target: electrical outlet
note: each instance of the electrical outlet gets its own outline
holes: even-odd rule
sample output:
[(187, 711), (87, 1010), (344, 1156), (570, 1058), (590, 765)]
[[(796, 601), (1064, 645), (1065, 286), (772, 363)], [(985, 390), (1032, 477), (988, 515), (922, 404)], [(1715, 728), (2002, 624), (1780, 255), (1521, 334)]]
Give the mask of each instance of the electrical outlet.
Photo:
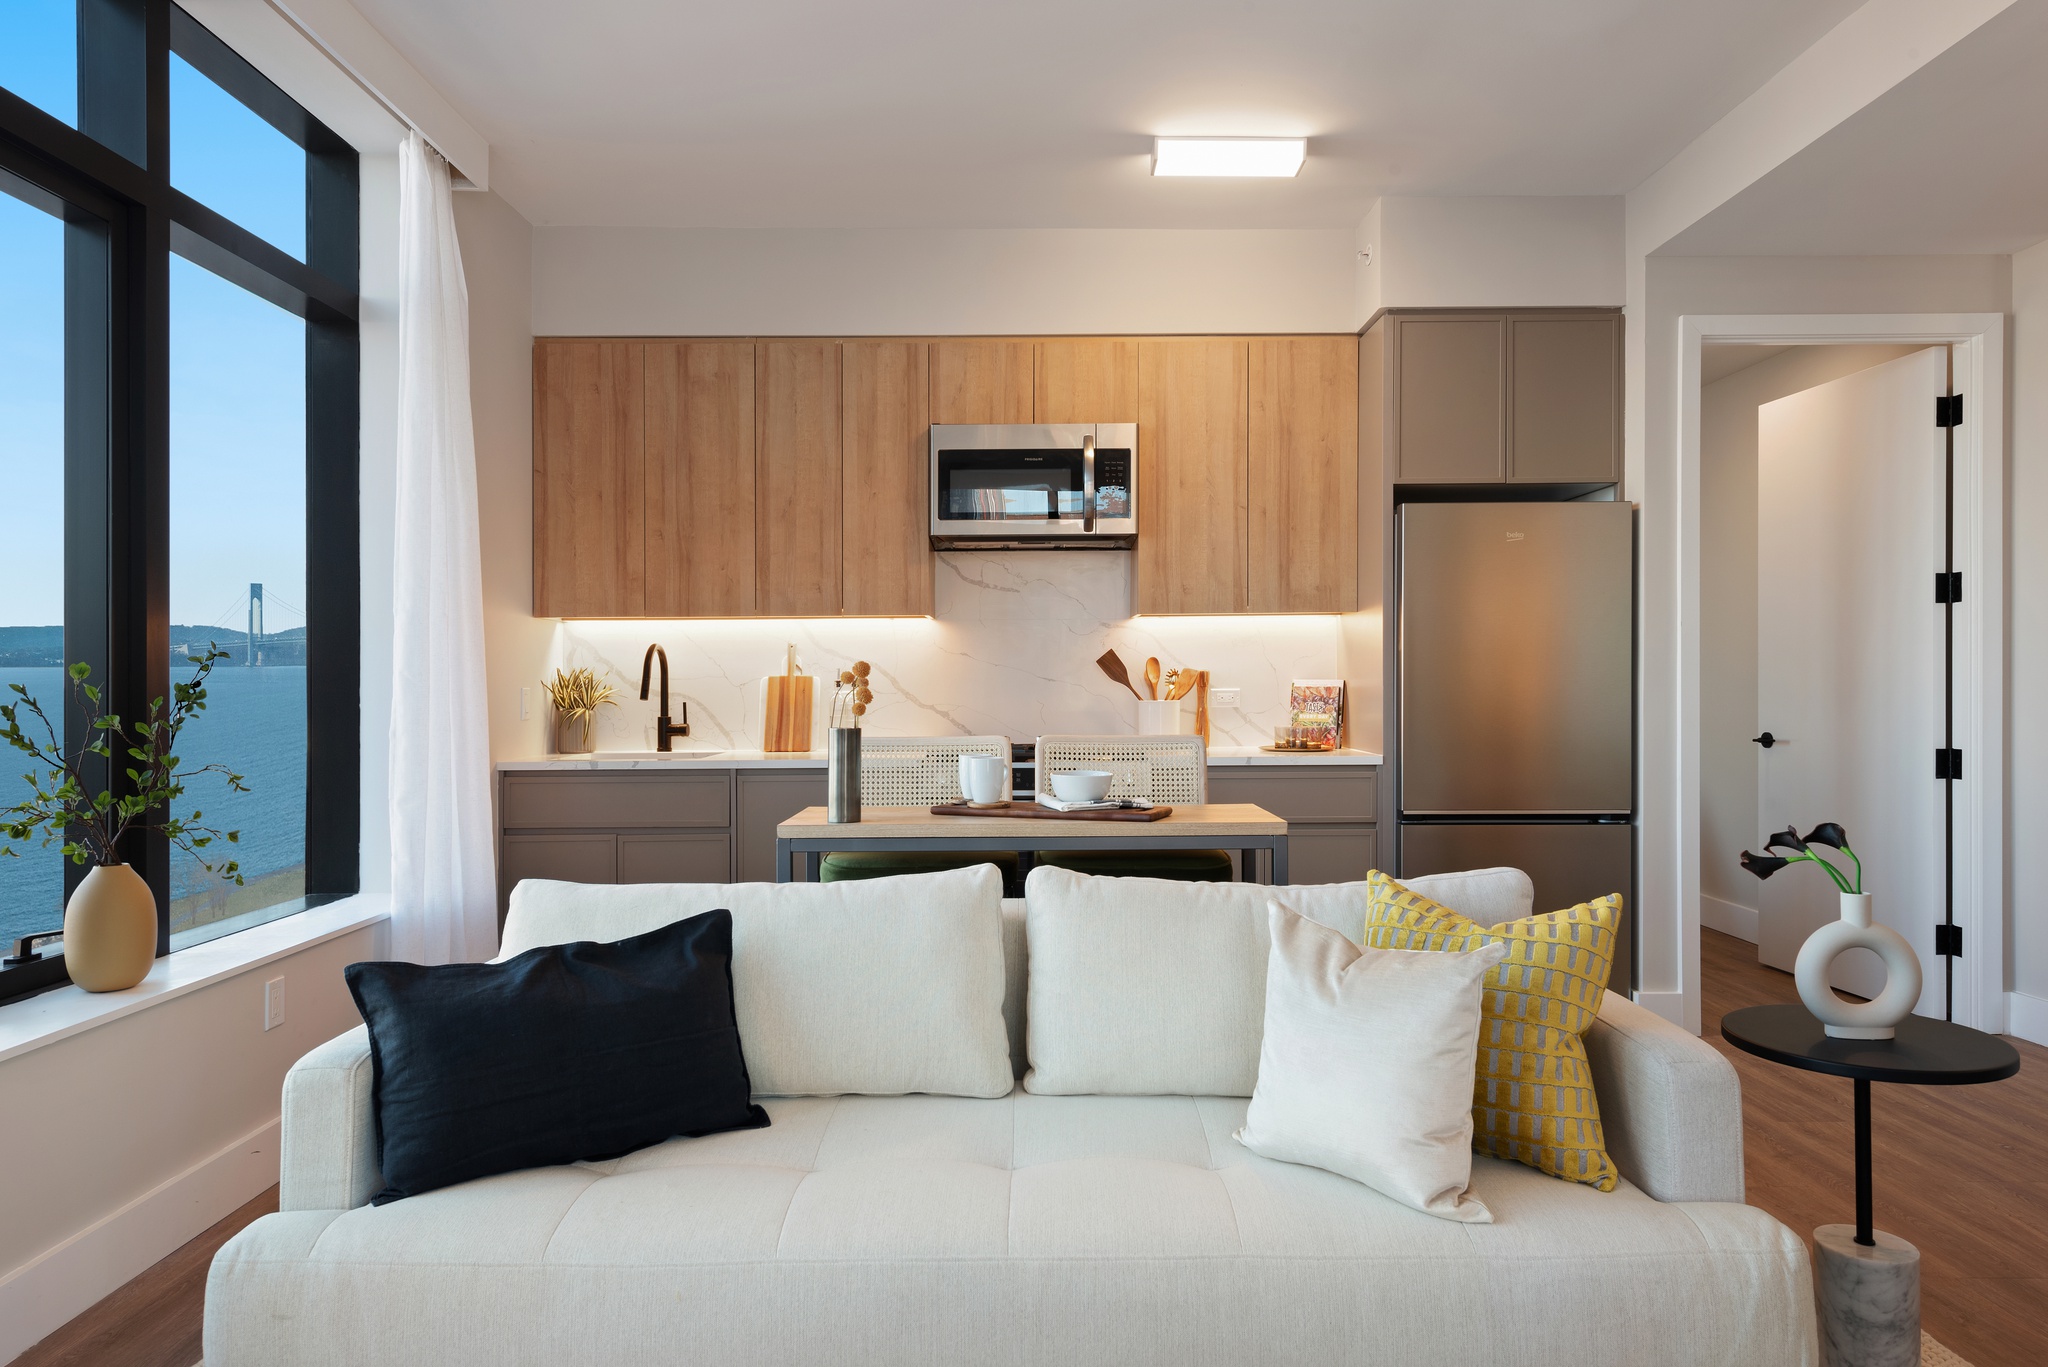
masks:
[(519, 690), (519, 718), (523, 721), (529, 719), (530, 713), (530, 687), (522, 686)]
[(280, 977), (266, 981), (264, 989), (264, 1030), (268, 1031), (282, 1025), (285, 1019), (284, 979)]
[(1211, 688), (1212, 700), (1218, 707), (1235, 707), (1239, 705), (1241, 691), (1238, 686)]

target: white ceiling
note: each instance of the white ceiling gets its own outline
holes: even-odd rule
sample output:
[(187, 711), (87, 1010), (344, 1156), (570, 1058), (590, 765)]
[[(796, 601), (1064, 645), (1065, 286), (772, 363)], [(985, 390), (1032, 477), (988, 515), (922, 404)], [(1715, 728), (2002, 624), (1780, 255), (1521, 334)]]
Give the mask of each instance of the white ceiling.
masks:
[[(1042, 0), (998, 5), (974, 0), (581, 0), (354, 0), (357, 6), (492, 142), (492, 185), (536, 224), (755, 227), (1349, 227), (1378, 194), (1618, 194), (1634, 186), (1847, 14), (1859, 0), (1288, 0)], [(1309, 135), (1310, 163), (1293, 181), (1162, 181), (1147, 175), (1152, 134)]]
[(2048, 178), (2042, 161), (2048, 145), (2048, 0), (2019, 0), (1843, 123), (1664, 245), (1663, 255), (1778, 255), (2007, 254), (2048, 237)]

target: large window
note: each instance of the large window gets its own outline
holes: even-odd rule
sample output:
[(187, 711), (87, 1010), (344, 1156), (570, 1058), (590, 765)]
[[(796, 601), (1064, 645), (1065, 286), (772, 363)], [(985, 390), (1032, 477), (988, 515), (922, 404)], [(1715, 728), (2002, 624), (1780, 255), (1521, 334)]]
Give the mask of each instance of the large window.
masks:
[[(60, 716), (63, 666), (85, 661), (123, 718), (136, 718), (192, 671), (187, 655), (226, 650), (209, 683), (209, 709), (189, 725), (178, 748), (186, 767), (222, 762), (246, 777), (247, 795), (196, 786), (189, 798), (213, 824), (239, 830), (243, 884), (223, 883), (153, 834), (122, 851), (157, 894), (160, 953), (355, 891), (357, 884), (357, 158), (350, 147), (168, 0), (21, 0), (0, 6), (0, 686), (19, 681)], [(64, 899), (85, 872), (31, 842), (0, 863), (0, 941), (60, 929)], [(26, 962), (0, 967), (0, 1000), (64, 981), (60, 940)], [(0, 807), (18, 801), (23, 756), (0, 753)], [(76, 718), (65, 717), (67, 749), (81, 742)]]

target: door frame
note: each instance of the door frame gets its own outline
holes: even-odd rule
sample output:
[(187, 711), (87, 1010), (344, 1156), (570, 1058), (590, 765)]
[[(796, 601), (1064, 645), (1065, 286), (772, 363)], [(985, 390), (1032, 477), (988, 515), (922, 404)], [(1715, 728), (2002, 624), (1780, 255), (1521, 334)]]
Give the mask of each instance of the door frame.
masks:
[[(1966, 589), (1955, 611), (1955, 738), (1967, 761), (1955, 789), (1955, 916), (1966, 952), (1955, 964), (1954, 1020), (1981, 1029), (2003, 1033), (2007, 1023), (2004, 938), (2010, 900), (2006, 870), (2006, 598), (2005, 315), (1945, 314), (1681, 315), (1679, 325), (1678, 481), (1677, 680), (1673, 807), (1679, 823), (1675, 866), (1655, 869), (1663, 860), (1645, 849), (1644, 887), (1663, 879), (1680, 916), (1680, 999), (1644, 1002), (1698, 1034), (1701, 1027), (1700, 941), (1701, 803), (1701, 350), (1705, 344), (1917, 344), (1953, 346), (1952, 390), (1965, 396), (1964, 421), (1955, 431), (1954, 559)], [(1930, 945), (1916, 945), (1932, 983), (1941, 975)]]

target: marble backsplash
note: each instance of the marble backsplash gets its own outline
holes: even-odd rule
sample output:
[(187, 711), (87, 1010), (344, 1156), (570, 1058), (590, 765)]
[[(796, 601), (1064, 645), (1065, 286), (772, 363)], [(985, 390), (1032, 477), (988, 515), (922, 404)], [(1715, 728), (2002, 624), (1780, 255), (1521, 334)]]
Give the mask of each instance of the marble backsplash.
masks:
[[(671, 702), (688, 701), (692, 748), (757, 749), (761, 739), (761, 677), (782, 672), (786, 646), (795, 643), (800, 671), (819, 676), (814, 726), (821, 745), (830, 678), (857, 658), (872, 662), (875, 700), (864, 722), (878, 734), (1003, 734), (1017, 741), (1055, 733), (1127, 733), (1136, 731), (1135, 699), (1101, 673), (1094, 659), (1114, 648), (1140, 683), (1144, 659), (1211, 672), (1213, 745), (1255, 745), (1270, 742), (1272, 726), (1285, 723), (1291, 680), (1345, 677), (1346, 619), (1335, 615), (1212, 617), (1130, 617), (1131, 555), (1113, 551), (940, 553), (935, 564), (935, 615), (926, 618), (630, 621), (567, 621), (557, 627), (551, 666), (591, 666), (618, 689), (619, 706), (600, 711), (598, 749), (649, 749), (656, 705), (637, 699), (642, 655), (652, 641), (669, 655)], [(1232, 707), (1212, 701), (1218, 687), (1240, 690)], [(1189, 698), (1185, 726), (1192, 729), (1193, 699)]]

